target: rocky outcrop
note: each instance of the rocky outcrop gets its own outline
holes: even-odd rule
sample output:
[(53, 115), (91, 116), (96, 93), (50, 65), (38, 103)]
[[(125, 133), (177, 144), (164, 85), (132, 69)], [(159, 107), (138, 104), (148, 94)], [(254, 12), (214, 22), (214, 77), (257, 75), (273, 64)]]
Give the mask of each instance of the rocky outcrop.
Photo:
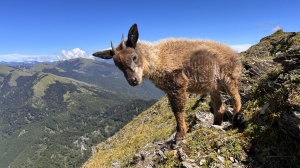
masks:
[(243, 72), (244, 77), (247, 77), (251, 79), (251, 80), (255, 80), (259, 79), (262, 75), (266, 74), (267, 71), (275, 67), (277, 64), (272, 60), (259, 59), (259, 60), (252, 59), (251, 61), (244, 61), (242, 62), (245, 69)]
[(240, 56), (245, 57), (254, 57), (258, 58), (271, 57), (275, 57), (277, 53), (295, 54), (299, 54), (300, 49), (299, 42), (300, 44), (299, 38), (300, 40), (300, 32), (285, 32), (281, 29), (279, 30), (278, 30), (273, 34), (269, 36), (262, 38), (258, 44), (252, 46), (246, 51), (240, 53)]
[[(197, 155), (194, 159), (190, 158), (190, 154), (191, 150), (188, 145), (191, 140), (187, 139), (181, 141), (177, 144), (174, 140), (175, 133), (168, 138), (155, 141), (157, 142), (147, 144), (142, 148), (138, 150), (136, 154), (134, 154), (127, 166), (134, 167), (143, 167), (150, 168), (159, 167), (160, 164), (166, 164), (170, 158), (178, 158), (178, 166), (186, 168), (199, 168), (205, 164), (211, 167), (225, 167), (225, 165), (231, 165), (231, 167), (239, 167), (241, 168), (246, 167), (245, 162), (247, 159), (247, 154), (244, 152), (240, 154), (242, 156), (242, 160), (232, 157), (227, 159), (221, 155), (224, 150), (223, 143), (229, 143), (227, 142), (229, 139), (233, 139), (236, 137), (230, 136), (222, 137), (213, 143), (219, 144), (213, 149), (217, 152), (204, 155)], [(203, 112), (197, 111), (194, 119), (195, 123), (193, 126), (193, 132), (188, 133), (188, 136), (195, 134), (202, 128), (207, 128), (208, 131), (211, 128), (215, 128), (215, 131), (211, 131), (209, 132), (203, 131), (201, 136), (205, 136), (209, 134), (219, 135), (218, 130), (225, 132), (224, 128), (225, 128), (231, 125), (229, 122), (223, 122), (222, 126), (212, 125), (214, 117), (211, 112)], [(117, 161), (119, 162), (115, 162), (110, 166), (117, 167), (121, 161)], [(217, 161), (208, 161), (212, 156)], [(189, 97), (193, 97), (191, 94)]]
[(276, 57), (272, 60), (275, 62), (280, 63), (284, 66), (285, 70), (286, 71), (287, 71), (299, 68), (300, 66), (300, 50), (299, 53), (293, 54), (281, 53), (281, 52), (276, 54)]
[(291, 138), (295, 140), (296, 141), (300, 142), (300, 125), (299, 127), (300, 119), (300, 111), (294, 111), (290, 112), (286, 111), (285, 113), (284, 111), (281, 122), (278, 123), (281, 129)]

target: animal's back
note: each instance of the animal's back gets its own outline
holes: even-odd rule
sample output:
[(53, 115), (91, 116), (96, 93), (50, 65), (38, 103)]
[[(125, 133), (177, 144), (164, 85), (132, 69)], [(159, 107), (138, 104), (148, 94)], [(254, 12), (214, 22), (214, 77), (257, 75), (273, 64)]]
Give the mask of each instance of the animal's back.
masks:
[(241, 62), (237, 55), (237, 53), (228, 46), (216, 42), (210, 41), (195, 40), (183, 39), (167, 39), (160, 42), (158, 46), (157, 46), (160, 52), (160, 56), (161, 60), (160, 63), (163, 68), (164, 69), (170, 72), (174, 70), (178, 70), (182, 69), (184, 73), (188, 79), (188, 86), (187, 90), (191, 92), (201, 93), (205, 92), (209, 92), (216, 87), (217, 81), (224, 80), (224, 82), (229, 82), (233, 80), (238, 80), (241, 74)]

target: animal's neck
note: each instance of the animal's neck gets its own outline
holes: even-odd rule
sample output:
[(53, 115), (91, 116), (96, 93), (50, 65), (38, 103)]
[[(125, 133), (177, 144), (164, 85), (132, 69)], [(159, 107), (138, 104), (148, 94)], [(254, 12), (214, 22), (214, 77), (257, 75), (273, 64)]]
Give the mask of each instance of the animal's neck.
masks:
[(153, 77), (154, 79), (157, 74), (160, 74), (160, 69), (159, 51), (152, 42), (139, 41), (137, 46), (139, 46), (139, 48), (143, 54), (144, 56), (144, 64), (143, 73), (143, 77), (147, 78), (151, 80)]

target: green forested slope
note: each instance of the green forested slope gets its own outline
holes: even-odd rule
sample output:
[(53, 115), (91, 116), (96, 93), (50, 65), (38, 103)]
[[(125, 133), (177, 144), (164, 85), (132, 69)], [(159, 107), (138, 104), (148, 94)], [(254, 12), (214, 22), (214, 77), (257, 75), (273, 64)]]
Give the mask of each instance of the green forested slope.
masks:
[(79, 58), (63, 61), (57, 62), (52, 65), (46, 64), (39, 64), (32, 67), (22, 68), (25, 72), (33, 74), (37, 72), (42, 72), (54, 74), (60, 76), (71, 78), (91, 84), (97, 85), (101, 87), (109, 90), (113, 90), (117, 92), (124, 92), (129, 94), (136, 98), (141, 99), (159, 99), (164, 96), (164, 92), (163, 92), (158, 89), (148, 80), (144, 80), (141, 85), (134, 87), (130, 86), (125, 79), (123, 74), (114, 64), (101, 61), (92, 60), (90, 59)]
[[(70, 78), (42, 72), (40, 72), (52, 66), (47, 64), (35, 67), (35, 71), (29, 71), (31, 68), (19, 69), (0, 65), (0, 154), (0, 167), (71, 167), (80, 166), (91, 154), (92, 146), (108, 138), (130, 121), (133, 117), (149, 107), (156, 101), (154, 100), (145, 100), (137, 99), (126, 92), (110, 90), (106, 88), (90, 84)], [(58, 68), (58, 72), (62, 72), (67, 71)]]

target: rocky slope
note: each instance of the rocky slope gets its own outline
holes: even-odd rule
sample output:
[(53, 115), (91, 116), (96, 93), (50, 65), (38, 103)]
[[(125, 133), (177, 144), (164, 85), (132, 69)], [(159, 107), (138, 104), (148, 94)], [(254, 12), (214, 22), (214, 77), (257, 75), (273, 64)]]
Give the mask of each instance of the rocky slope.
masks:
[(244, 52), (240, 53), (244, 65), (243, 74), (239, 88), (242, 99), (242, 109), (239, 116), (239, 129), (231, 128), (230, 119), (232, 115), (231, 103), (228, 96), (224, 92), (222, 95), (226, 109), (225, 121), (222, 126), (212, 125), (213, 115), (210, 106), (210, 95), (200, 95), (188, 94), (186, 113), (186, 121), (189, 127), (187, 138), (177, 145), (173, 140), (175, 131), (175, 121), (168, 100), (164, 97), (149, 109), (138, 116), (112, 137), (98, 145), (90, 160), (84, 164), (83, 168), (100, 167), (185, 167), (189, 168), (196, 167), (300, 167), (300, 161), (300, 83), (300, 58), (300, 32), (285, 32), (279, 30), (273, 34), (264, 38), (260, 42)]

